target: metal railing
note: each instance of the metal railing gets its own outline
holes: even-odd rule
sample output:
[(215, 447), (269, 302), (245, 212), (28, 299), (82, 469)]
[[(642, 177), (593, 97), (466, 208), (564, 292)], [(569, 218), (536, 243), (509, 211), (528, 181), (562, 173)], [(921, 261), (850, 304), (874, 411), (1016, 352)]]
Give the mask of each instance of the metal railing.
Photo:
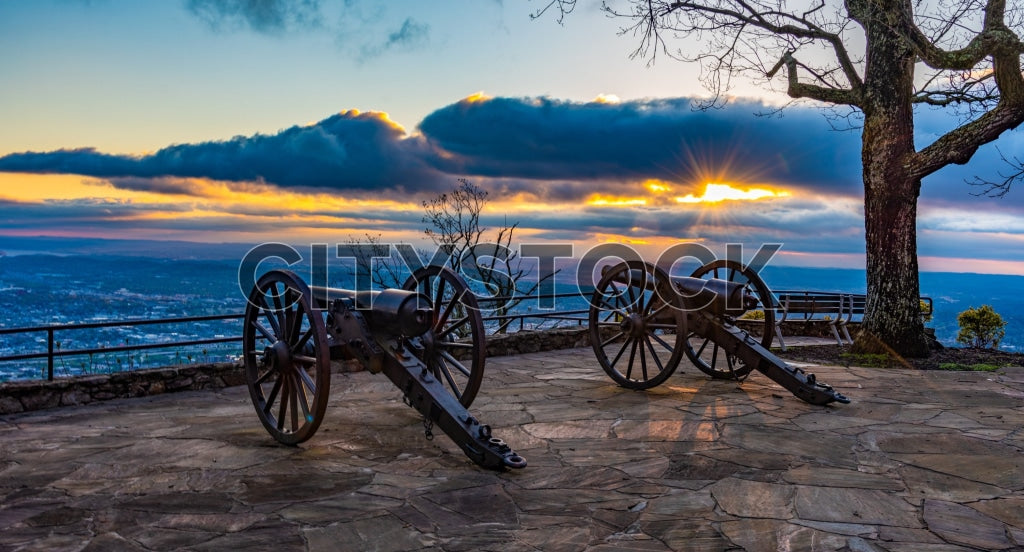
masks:
[(0, 362), (40, 359), (45, 358), (47, 362), (47, 381), (54, 380), (54, 360), (68, 356), (77, 356), (130, 351), (192, 346), (241, 341), (241, 336), (200, 339), (118, 346), (54, 350), (56, 333), (60, 332), (111, 327), (130, 327), (146, 325), (185, 323), (238, 319), (244, 318), (244, 314), (222, 314), (187, 317), (148, 319), (133, 319), (105, 322), (58, 324), (13, 328), (0, 328), (0, 335), (46, 333), (46, 351), (0, 356)]
[[(549, 329), (557, 327), (558, 322), (573, 322), (577, 325), (582, 325), (588, 321), (588, 319), (577, 315), (589, 313), (586, 309), (574, 310), (558, 311), (539, 313), (522, 313), (482, 317), (486, 329), (488, 322), (497, 322), (498, 324), (492, 333), (498, 333), (507, 332), (509, 327), (517, 320), (519, 321), (518, 331), (525, 331), (525, 319), (554, 320), (556, 325), (546, 328)], [(542, 321), (537, 327), (532, 329), (544, 329)]]
[[(536, 312), (530, 311), (488, 316), (482, 317), (485, 327), (490, 329), (490, 333), (507, 333), (514, 322), (518, 321), (518, 331), (526, 330), (525, 319), (538, 319), (542, 321), (534, 329), (543, 329), (544, 321), (554, 320), (556, 328), (559, 322), (573, 322), (580, 326), (588, 320), (584, 317), (577, 316), (588, 313), (588, 309), (558, 310)], [(519, 297), (499, 296), (477, 298), (479, 304), (512, 302), (511, 310), (529, 300), (539, 299), (538, 294)], [(544, 296), (553, 300), (569, 298), (578, 299), (585, 297), (580, 293), (562, 293)]]
[[(0, 363), (27, 360), (46, 359), (46, 380), (54, 381), (55, 361), (67, 357), (179, 347), (187, 347), (235, 342), (242, 342), (242, 336), (220, 337), (110, 346), (69, 349), (54, 347), (61, 342), (54, 337), (57, 333), (101, 328), (120, 327), (128, 328), (137, 326), (235, 320), (244, 318), (244, 313), (162, 318), (80, 323), (54, 324), (13, 328), (0, 328), (0, 336), (20, 334), (45, 333), (45, 351), (0, 355)], [(518, 322), (518, 332), (527, 329), (526, 319), (539, 319), (532, 329), (552, 329), (566, 322), (581, 326), (587, 319), (578, 315), (588, 313), (586, 309), (571, 310), (529, 311), (482, 317), (489, 333), (505, 333)], [(494, 303), (510, 299), (506, 297), (486, 297), (480, 299), (480, 303)], [(553, 298), (581, 298), (579, 293), (555, 294)], [(519, 303), (538, 296), (515, 297)], [(547, 321), (553, 321), (552, 325), (545, 327)]]

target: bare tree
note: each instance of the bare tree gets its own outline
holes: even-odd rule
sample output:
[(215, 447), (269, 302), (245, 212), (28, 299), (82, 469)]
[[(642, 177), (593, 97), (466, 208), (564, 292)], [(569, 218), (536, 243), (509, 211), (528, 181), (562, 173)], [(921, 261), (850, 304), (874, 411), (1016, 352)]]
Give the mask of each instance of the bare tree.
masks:
[(355, 276), (358, 283), (367, 281), (377, 289), (398, 288), (402, 286), (408, 271), (403, 269), (402, 261), (388, 243), (383, 243), (381, 234), (373, 235), (367, 232), (362, 240), (350, 235), (346, 241), (347, 253), (353, 255), (355, 262)]
[[(734, 77), (741, 74), (768, 84), (782, 77), (788, 96), (819, 101), (856, 114), (862, 126), (862, 174), (864, 186), (868, 298), (862, 333), (854, 344), (857, 351), (891, 350), (906, 356), (926, 356), (928, 348), (919, 312), (919, 279), (916, 232), (917, 204), (923, 178), (948, 165), (967, 163), (979, 147), (1024, 123), (1024, 79), (1022, 75), (1022, 6), (1001, 0), (655, 0), (624, 0), (603, 6), (608, 14), (628, 21), (622, 32), (635, 34), (640, 43), (632, 55), (653, 60), (658, 54), (700, 64), (703, 82), (718, 103)], [(920, 149), (914, 144), (914, 109), (919, 104), (948, 110), (961, 117), (961, 125)], [(556, 10), (560, 20), (573, 10), (576, 0), (551, 0), (533, 16)], [(668, 39), (700, 38), (705, 48), (689, 53), (670, 49)], [(985, 191), (1003, 192), (1023, 173), (1017, 168), (1001, 182), (989, 184)]]
[(452, 268), (468, 275), (486, 289), (486, 294), (497, 298), (489, 312), (502, 317), (524, 299), (536, 291), (542, 281), (555, 275), (556, 271), (532, 282), (526, 280), (532, 271), (522, 263), (518, 253), (512, 246), (513, 235), (519, 223), (504, 223), (493, 236), (493, 241), (485, 241), (485, 235), (488, 229), (481, 224), (481, 214), (487, 202), (488, 192), (465, 179), (459, 179), (458, 184), (452, 191), (423, 202), (425, 213), (422, 221), (430, 225), (423, 231), (437, 245), (451, 250), (450, 261)]
[(438, 246), (449, 247), (452, 252), (450, 257), (453, 270), (460, 270), (463, 257), (477, 244), (480, 243), (486, 228), (481, 226), (480, 215), (487, 201), (487, 192), (465, 179), (459, 179), (458, 184), (451, 192), (445, 193), (422, 203), (425, 213), (422, 221), (430, 225), (423, 232)]

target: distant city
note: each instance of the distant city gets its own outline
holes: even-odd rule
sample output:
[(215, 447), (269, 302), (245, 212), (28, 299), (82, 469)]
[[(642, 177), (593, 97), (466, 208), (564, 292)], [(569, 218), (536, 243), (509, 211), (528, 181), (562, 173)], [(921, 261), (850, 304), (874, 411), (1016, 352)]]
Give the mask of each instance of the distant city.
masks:
[[(246, 300), (238, 284), (238, 265), (248, 248), (240, 245), (208, 245), (187, 243), (48, 238), (0, 238), (0, 328), (18, 328), (57, 324), (243, 313)], [(921, 293), (934, 299), (934, 319), (928, 323), (943, 344), (955, 347), (958, 312), (988, 303), (1008, 322), (1001, 349), (1015, 351), (1024, 350), (1024, 298), (1018, 292), (1024, 288), (1024, 276), (989, 275), (964, 273), (921, 273)], [(55, 333), (56, 350), (96, 348), (241, 335), (241, 323), (236, 320), (167, 325), (103, 328)], [(187, 349), (179, 348), (62, 357), (54, 369), (57, 376), (191, 362), (237, 359), (239, 345), (232, 343)], [(784, 267), (769, 265), (760, 274), (772, 289), (799, 289), (864, 293), (864, 270)], [(46, 351), (46, 332), (0, 336), (0, 356)], [(21, 361), (0, 363), (0, 380), (40, 378), (40, 362)], [(586, 307), (584, 298), (559, 299), (555, 307), (561, 310)], [(345, 286), (352, 276), (345, 269), (332, 272), (330, 285)], [(561, 283), (558, 292), (572, 291), (568, 284)], [(521, 307), (537, 309), (535, 303)]]

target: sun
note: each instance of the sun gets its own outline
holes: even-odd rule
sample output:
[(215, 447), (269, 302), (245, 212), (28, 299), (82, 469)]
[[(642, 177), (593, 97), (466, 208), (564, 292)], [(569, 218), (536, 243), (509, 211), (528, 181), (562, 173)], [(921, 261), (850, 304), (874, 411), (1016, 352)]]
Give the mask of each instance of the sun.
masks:
[(753, 188), (740, 188), (729, 184), (710, 182), (705, 185), (704, 193), (698, 197), (693, 194), (674, 198), (677, 203), (720, 203), (726, 201), (753, 201), (768, 198), (787, 197), (791, 194), (784, 190), (773, 190), (761, 187)]

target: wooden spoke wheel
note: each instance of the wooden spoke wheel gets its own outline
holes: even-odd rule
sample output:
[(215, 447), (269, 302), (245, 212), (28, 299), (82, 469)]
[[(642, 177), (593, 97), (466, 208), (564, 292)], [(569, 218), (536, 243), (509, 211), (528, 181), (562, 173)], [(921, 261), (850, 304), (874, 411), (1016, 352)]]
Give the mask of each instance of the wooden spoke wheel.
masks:
[(330, 384), (330, 355), (323, 311), (315, 308), (309, 288), (295, 273), (285, 270), (273, 270), (262, 276), (249, 296), (244, 319), (243, 350), (246, 379), (251, 398), (259, 419), (270, 434), (281, 443), (294, 445), (309, 439), (316, 431), (323, 420), (328, 400)]
[(686, 331), (686, 318), (679, 295), (673, 291), (667, 274), (662, 270), (642, 261), (627, 261), (606, 270), (597, 285), (590, 301), (589, 318), (590, 339), (599, 363), (608, 375), (621, 386), (633, 389), (647, 389), (661, 384), (675, 371), (683, 355)]
[(432, 300), (433, 321), (430, 329), (425, 334), (410, 338), (410, 349), (431, 371), (434, 375), (464, 407), (469, 407), (479, 391), (483, 376), (486, 352), (486, 339), (482, 317), (476, 297), (463, 278), (447, 267), (433, 265), (419, 268), (404, 284), (402, 289), (421, 292)]
[[(760, 344), (767, 349), (770, 348), (774, 332), (774, 300), (771, 292), (761, 277), (755, 271), (732, 260), (720, 259), (698, 268), (691, 277), (706, 279), (720, 279), (742, 284), (745, 292), (758, 299), (758, 305), (739, 318), (753, 327), (752, 335), (756, 336), (760, 332)], [(691, 333), (687, 337), (685, 349), (686, 355), (701, 371), (715, 379), (743, 379), (757, 366), (746, 365), (736, 356), (727, 354), (720, 346), (706, 337)], [(736, 319), (728, 319), (729, 324), (736, 324)], [(743, 329), (751, 330), (749, 326)]]

